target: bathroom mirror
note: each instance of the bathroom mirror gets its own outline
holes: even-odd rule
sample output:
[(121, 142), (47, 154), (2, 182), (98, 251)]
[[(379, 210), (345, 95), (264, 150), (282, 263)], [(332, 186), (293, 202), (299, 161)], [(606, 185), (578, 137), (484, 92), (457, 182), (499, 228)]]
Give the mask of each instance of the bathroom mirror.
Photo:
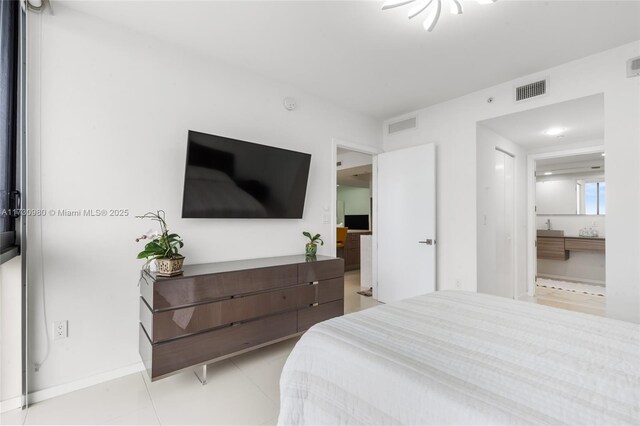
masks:
[(604, 171), (604, 153), (596, 153), (557, 159), (539, 161), (536, 165), (536, 214), (541, 215), (606, 215), (606, 185)]

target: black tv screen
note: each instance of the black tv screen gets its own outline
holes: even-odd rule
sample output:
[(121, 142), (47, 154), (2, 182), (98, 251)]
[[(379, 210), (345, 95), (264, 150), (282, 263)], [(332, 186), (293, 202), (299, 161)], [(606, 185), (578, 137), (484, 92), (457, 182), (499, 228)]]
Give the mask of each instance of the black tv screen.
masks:
[(345, 215), (345, 226), (350, 229), (363, 230), (369, 230), (369, 215)]
[(182, 213), (182, 218), (302, 218), (311, 156), (312, 155), (193, 131), (189, 131)]

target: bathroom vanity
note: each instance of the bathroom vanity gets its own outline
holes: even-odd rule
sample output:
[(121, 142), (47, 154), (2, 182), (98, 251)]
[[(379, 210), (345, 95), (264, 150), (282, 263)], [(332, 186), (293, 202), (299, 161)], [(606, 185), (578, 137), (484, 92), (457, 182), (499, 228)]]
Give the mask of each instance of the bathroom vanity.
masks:
[(570, 251), (593, 252), (605, 253), (605, 237), (557, 236), (538, 236), (537, 238), (537, 256), (539, 259), (562, 260), (568, 260), (570, 256)]

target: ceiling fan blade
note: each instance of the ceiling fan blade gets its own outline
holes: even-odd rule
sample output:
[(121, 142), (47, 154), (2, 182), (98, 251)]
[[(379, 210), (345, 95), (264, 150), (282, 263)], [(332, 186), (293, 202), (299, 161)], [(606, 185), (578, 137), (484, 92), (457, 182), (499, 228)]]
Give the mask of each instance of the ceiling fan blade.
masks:
[(424, 22), (423, 27), (429, 32), (431, 32), (435, 27), (439, 19), (441, 11), (441, 0), (437, 0), (436, 7), (436, 9), (430, 13), (430, 14)]
[(413, 2), (417, 0), (390, 0), (386, 2), (382, 5), (382, 10), (385, 10), (397, 7), (403, 6), (407, 4), (413, 3)]
[(422, 5), (419, 5), (414, 8), (410, 9), (408, 13), (408, 18), (411, 19), (423, 12), (426, 9), (432, 4), (433, 0), (429, 0), (428, 2)]

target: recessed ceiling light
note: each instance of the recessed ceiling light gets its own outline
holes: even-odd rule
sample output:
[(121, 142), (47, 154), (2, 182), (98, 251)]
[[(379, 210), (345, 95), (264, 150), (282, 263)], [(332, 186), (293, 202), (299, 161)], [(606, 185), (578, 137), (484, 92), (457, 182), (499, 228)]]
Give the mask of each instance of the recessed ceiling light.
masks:
[(601, 155), (603, 157), (607, 156), (605, 155), (607, 154), (603, 152)]
[(543, 133), (549, 136), (558, 136), (562, 135), (565, 131), (567, 129), (560, 127), (553, 127), (548, 129)]
[(554, 173), (550, 172), (545, 172), (544, 175), (549, 176), (547, 175), (551, 175)]

